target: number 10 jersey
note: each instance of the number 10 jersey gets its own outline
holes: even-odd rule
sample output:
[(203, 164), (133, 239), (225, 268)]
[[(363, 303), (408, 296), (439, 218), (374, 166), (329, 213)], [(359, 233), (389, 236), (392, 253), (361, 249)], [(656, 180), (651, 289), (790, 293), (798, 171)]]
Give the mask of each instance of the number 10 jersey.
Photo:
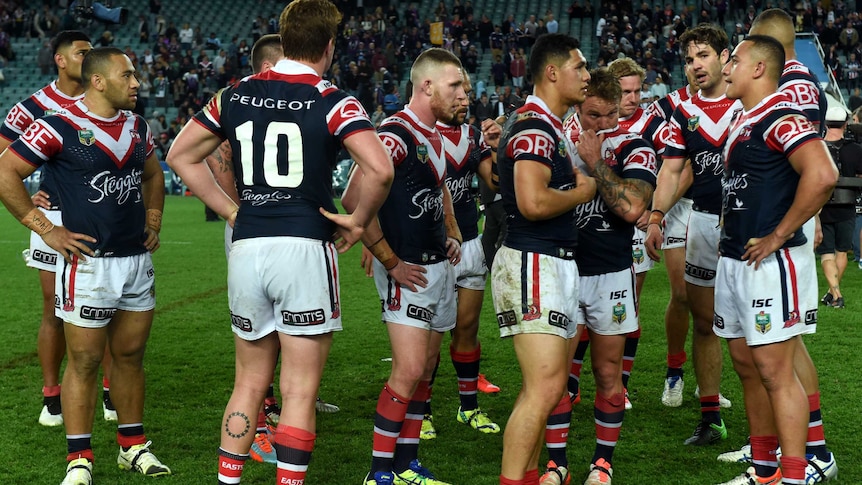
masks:
[(320, 214), (319, 207), (336, 213), (332, 198), (331, 173), (344, 140), (357, 132), (374, 129), (365, 110), (356, 99), (321, 78), (309, 67), (291, 60), (282, 60), (270, 71), (245, 78), (235, 86), (220, 90), (194, 120), (223, 139), (228, 139), (233, 153), (233, 166), (241, 202), (232, 240), (260, 237), (285, 236), (303, 237), (327, 241), (331, 240), (334, 228), (331, 222)]

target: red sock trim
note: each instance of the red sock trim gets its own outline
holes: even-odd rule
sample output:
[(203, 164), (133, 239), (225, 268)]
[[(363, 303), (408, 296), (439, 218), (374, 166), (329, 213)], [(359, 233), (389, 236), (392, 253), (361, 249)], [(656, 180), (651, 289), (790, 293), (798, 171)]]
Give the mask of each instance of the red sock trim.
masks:
[(584, 330), (582, 330), (579, 340), (579, 342), (587, 342), (590, 340), (589, 333), (585, 328)]
[(523, 480), (510, 479), (502, 475), (500, 475), (499, 480), (500, 485), (523, 485)]
[(788, 480), (798, 480), (801, 484), (805, 479), (805, 471), (808, 463), (805, 458), (795, 457), (789, 457), (785, 455), (782, 455), (781, 460), (781, 468), (783, 477)]
[(553, 410), (552, 409), (551, 415), (566, 413), (572, 411), (572, 404), (568, 394), (561, 398), (561, 399)]
[(640, 325), (636, 330), (627, 334), (626, 335), (627, 338), (640, 338), (641, 336), (641, 330)]
[(410, 400), (414, 401), (425, 402), (429, 399), (430, 395), (430, 381), (420, 381), (417, 385), (417, 387), (413, 395)]
[(57, 385), (55, 386), (43, 386), (42, 391), (44, 397), (55, 397), (59, 395), (61, 391), (61, 385)]
[(767, 436), (751, 436), (750, 439), (752, 455), (752, 460), (762, 462), (777, 462), (776, 451), (778, 447), (778, 437), (774, 435), (769, 435)]
[(309, 431), (287, 425), (279, 424), (276, 430), (275, 443), (286, 447), (308, 452), (313, 450), (316, 438), (316, 434)]
[(102, 383), (103, 389), (110, 389), (110, 381), (108, 377), (107, 376), (103, 376)]
[(809, 405), (809, 411), (812, 412), (819, 410), (821, 406), (820, 399), (820, 393), (819, 391), (807, 396)]
[(92, 449), (83, 450), (68, 454), (66, 459), (67, 463), (80, 458), (87, 458), (91, 463), (94, 462), (94, 455)]
[(146, 443), (146, 438), (144, 434), (133, 436), (127, 436), (121, 435), (118, 431), (117, 438), (118, 445), (124, 448), (128, 448), (135, 445), (141, 445)]
[(256, 428), (257, 432), (265, 431), (267, 427), (266, 422), (266, 415), (261, 411), (258, 415), (257, 423)]
[(681, 369), (687, 360), (687, 355), (685, 351), (674, 354), (667, 354), (667, 367), (674, 369)]
[(466, 352), (456, 352), (452, 346), (450, 346), (450, 354), (451, 358), (454, 362), (465, 363), (471, 363), (480, 360), (481, 356), (481, 345), (478, 345), (474, 350)]
[(700, 395), (700, 405), (702, 413), (707, 412), (720, 412), (719, 395), (714, 395), (708, 396)]
[(526, 470), (522, 484), (526, 485), (539, 485), (539, 476), (538, 469)]

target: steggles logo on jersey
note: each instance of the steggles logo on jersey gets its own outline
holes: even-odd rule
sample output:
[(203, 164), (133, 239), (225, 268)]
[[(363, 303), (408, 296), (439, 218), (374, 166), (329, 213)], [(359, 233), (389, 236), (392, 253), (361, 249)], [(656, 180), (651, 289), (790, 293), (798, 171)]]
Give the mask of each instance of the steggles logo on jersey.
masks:
[(594, 218), (601, 220), (603, 220), (604, 215), (608, 210), (603, 198), (599, 197), (596, 197), (588, 202), (577, 206), (575, 210), (576, 214), (577, 225), (580, 230), (588, 226)]
[(417, 214), (407, 214), (412, 219), (419, 219), (427, 212), (433, 212), (435, 220), (439, 220), (443, 214), (443, 199), (442, 192), (434, 191), (432, 189), (424, 188), (414, 195), (411, 201), (418, 210)]
[(766, 313), (762, 311), (755, 315), (755, 328), (759, 333), (764, 334), (771, 330), (771, 314)]
[(455, 178), (447, 177), (445, 181), (447, 187), (451, 195), (453, 203), (457, 203), (463, 200), (466, 200), (471, 197), (470, 193), (473, 177), (463, 177)]
[(88, 201), (92, 203), (99, 203), (110, 195), (115, 197), (118, 205), (125, 204), (134, 193), (136, 198), (131, 202), (136, 203), (141, 201), (141, 196), (140, 189), (141, 185), (142, 169), (132, 169), (131, 173), (124, 176), (119, 177), (112, 175), (110, 171), (104, 171), (94, 176), (90, 182), (90, 187), (99, 192), (96, 198), (89, 198)]
[(687, 129), (692, 132), (696, 131), (699, 126), (699, 116), (693, 116), (688, 119), (687, 125)]
[(271, 202), (276, 202), (290, 199), (292, 195), (277, 190), (270, 193), (256, 193), (251, 189), (243, 189), (241, 196), (241, 201), (248, 202), (254, 207), (261, 206)]
[(78, 130), (78, 139), (81, 144), (89, 147), (95, 143), (95, 136), (92, 130), (86, 129), (82, 130)]
[(702, 175), (710, 171), (717, 176), (722, 174), (724, 170), (721, 154), (712, 152), (700, 152), (695, 158), (693, 162), (693, 167), (694, 175)]
[(722, 185), (724, 194), (724, 199), (729, 201), (731, 196), (733, 196), (735, 201), (733, 205), (729, 208), (732, 210), (748, 210), (743, 206), (743, 202), (735, 197), (738, 190), (743, 190), (747, 188), (749, 184), (748, 179), (748, 173), (742, 174), (731, 174), (731, 176), (727, 177), (722, 181)]

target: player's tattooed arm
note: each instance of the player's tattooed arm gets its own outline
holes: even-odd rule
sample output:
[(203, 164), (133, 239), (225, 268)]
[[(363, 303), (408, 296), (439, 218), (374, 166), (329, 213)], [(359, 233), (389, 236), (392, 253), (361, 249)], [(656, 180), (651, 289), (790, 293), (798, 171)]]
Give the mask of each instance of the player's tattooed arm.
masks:
[(592, 175), (596, 181), (597, 189), (608, 206), (610, 210), (628, 222), (634, 223), (643, 213), (653, 194), (653, 187), (645, 181), (637, 179), (625, 179), (620, 177), (601, 160), (594, 166)]
[(228, 142), (223, 142), (213, 154), (214, 160), (216, 163), (215, 167), (219, 173), (233, 173), (232, 156), (232, 151)]

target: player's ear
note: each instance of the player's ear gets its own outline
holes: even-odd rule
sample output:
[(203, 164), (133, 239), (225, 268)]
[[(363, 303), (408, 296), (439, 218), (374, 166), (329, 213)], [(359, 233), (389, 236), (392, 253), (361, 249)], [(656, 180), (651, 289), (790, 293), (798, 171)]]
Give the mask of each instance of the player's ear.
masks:
[(723, 65), (727, 63), (729, 59), (730, 54), (729, 50), (725, 48), (720, 54), (720, 60), (722, 64)]

